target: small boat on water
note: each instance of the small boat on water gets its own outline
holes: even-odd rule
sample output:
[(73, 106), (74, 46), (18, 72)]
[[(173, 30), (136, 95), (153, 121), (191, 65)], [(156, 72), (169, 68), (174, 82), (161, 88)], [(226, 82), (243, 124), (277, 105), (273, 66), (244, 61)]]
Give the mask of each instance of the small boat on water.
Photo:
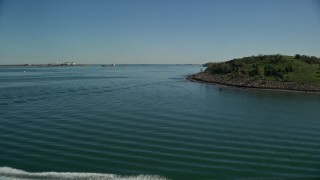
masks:
[(103, 64), (100, 66), (105, 67), (115, 67), (115, 64)]

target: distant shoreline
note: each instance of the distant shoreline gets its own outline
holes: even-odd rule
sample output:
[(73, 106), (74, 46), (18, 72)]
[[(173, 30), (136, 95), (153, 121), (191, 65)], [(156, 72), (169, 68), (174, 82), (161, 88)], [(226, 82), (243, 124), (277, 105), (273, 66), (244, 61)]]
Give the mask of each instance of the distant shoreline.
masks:
[(284, 91), (306, 92), (316, 93), (320, 93), (320, 84), (319, 86), (310, 84), (293, 82), (268, 81), (260, 79), (232, 78), (226, 78), (225, 76), (217, 75), (213, 76), (209, 74), (202, 72), (196, 74), (190, 75), (187, 76), (186, 79), (192, 82), (198, 82), (208, 84), (216, 84), (233, 87), (242, 88), (267, 90)]
[(0, 65), (0, 67), (71, 67), (75, 66), (73, 67), (82, 66), (91, 66), (91, 64), (79, 64), (71, 65), (55, 64), (4, 64)]

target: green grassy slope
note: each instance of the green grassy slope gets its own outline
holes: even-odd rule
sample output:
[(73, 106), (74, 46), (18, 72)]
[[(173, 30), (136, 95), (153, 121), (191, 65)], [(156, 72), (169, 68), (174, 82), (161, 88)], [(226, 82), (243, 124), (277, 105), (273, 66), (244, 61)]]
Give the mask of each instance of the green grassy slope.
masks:
[(266, 80), (277, 81), (297, 82), (306, 83), (313, 83), (320, 84), (320, 58), (312, 56), (299, 55), (293, 56), (288, 56), (282, 55), (276, 54), (278, 55), (265, 55), (246, 57), (238, 59), (234, 59), (226, 62), (210, 63), (206, 63), (207, 69), (204, 71), (213, 75), (218, 74), (225, 76), (239, 78), (258, 78)]

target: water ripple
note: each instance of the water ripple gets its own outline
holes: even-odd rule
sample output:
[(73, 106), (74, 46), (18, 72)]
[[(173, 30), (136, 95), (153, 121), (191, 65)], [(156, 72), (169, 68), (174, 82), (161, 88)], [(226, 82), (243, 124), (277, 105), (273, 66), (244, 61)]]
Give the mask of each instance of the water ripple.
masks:
[[(183, 77), (196, 67), (182, 66), (121, 66), (107, 70), (95, 67), (76, 69), (44, 70), (35, 70), (34, 74), (26, 74), (23, 78), (15, 71), (6, 72), (6, 77), (0, 77), (6, 82), (0, 83), (0, 167), (0, 178), (48, 178), (46, 171), (71, 171), (111, 173), (117, 177), (126, 178), (122, 176), (136, 177), (140, 174), (155, 174), (174, 179), (191, 179), (254, 178), (258, 179), (279, 177), (290, 178), (307, 178), (319, 177), (320, 160), (319, 121), (320, 115), (317, 110), (319, 103), (316, 97), (305, 97), (302, 93), (284, 97), (268, 92), (256, 94), (245, 91), (229, 89), (221, 92), (215, 87), (199, 84), (186, 82)], [(13, 167), (44, 173), (32, 173), (3, 166)], [(66, 178), (63, 173), (53, 177)], [(96, 173), (91, 176), (99, 179)], [(100, 177), (108, 177), (103, 173)]]

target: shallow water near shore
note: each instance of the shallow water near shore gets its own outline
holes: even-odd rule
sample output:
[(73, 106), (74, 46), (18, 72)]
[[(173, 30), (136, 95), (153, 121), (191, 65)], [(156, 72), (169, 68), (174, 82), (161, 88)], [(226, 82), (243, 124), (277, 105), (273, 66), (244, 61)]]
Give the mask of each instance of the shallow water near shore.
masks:
[(20, 67), (0, 68), (0, 179), (81, 179), (180, 179), (245, 178), (320, 178), (320, 94), (251, 90), (223, 87), (221, 92), (219, 85), (210, 85), (186, 81), (185, 76), (199, 72), (202, 67), (198, 65), (119, 65), (113, 68), (96, 66), (86, 67)]

